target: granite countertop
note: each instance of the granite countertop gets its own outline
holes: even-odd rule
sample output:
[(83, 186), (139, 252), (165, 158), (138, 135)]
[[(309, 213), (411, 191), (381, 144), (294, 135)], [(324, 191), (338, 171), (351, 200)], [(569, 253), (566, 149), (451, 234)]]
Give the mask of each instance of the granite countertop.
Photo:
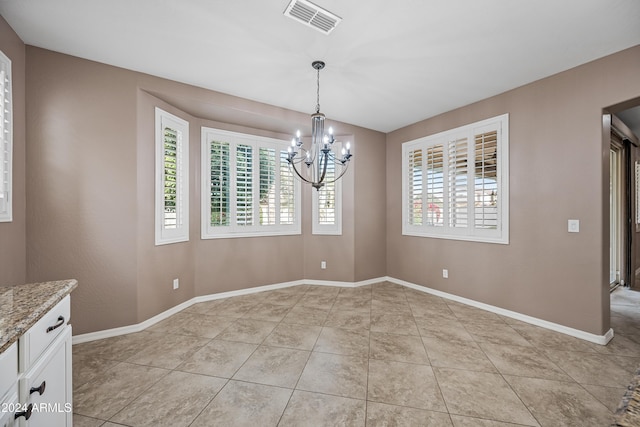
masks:
[(5, 287), (0, 287), (0, 353), (2, 353), (32, 326), (45, 314), (74, 289), (77, 285), (77, 279), (64, 280), (20, 285)]

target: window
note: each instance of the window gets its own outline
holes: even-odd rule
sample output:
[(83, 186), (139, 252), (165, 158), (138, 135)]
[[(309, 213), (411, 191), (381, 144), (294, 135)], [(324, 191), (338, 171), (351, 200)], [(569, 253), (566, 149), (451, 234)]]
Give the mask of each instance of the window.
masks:
[(189, 124), (184, 120), (156, 107), (156, 223), (155, 244), (159, 245), (187, 241), (189, 240), (189, 187), (188, 176), (189, 156), (188, 152), (189, 138)]
[(12, 129), (13, 120), (12, 115), (12, 95), (11, 60), (0, 51), (0, 222), (12, 222), (12, 150), (13, 146)]
[(294, 176), (287, 161), (288, 142), (274, 139), (249, 135), (202, 127), (202, 222), (201, 233), (203, 239), (214, 238), (245, 237), (277, 235), (300, 234), (300, 183)]
[[(326, 178), (327, 183), (318, 190), (312, 189), (312, 234), (338, 235), (342, 235), (342, 205), (341, 201), (342, 179), (334, 182), (329, 182), (336, 178), (336, 172), (337, 172), (335, 163), (329, 161), (327, 165)], [(336, 141), (334, 144), (334, 152), (340, 153), (341, 149), (341, 143)]]
[(500, 116), (430, 136), (403, 143), (403, 234), (417, 236), (476, 241), (507, 244), (509, 240), (508, 147), (508, 114)]

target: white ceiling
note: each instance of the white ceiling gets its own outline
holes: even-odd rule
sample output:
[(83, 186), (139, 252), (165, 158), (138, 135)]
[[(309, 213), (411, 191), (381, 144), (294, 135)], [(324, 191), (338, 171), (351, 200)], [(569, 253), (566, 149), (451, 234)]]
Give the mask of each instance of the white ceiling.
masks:
[(328, 64), (321, 74), (320, 108), (328, 118), (387, 132), (485, 98), (624, 49), (640, 43), (640, 0), (465, 0), (445, 1), (423, 0), (314, 0), (318, 4), (344, 19), (329, 36), (283, 16), (288, 0), (0, 0), (0, 13), (27, 44), (146, 73), (298, 111), (313, 113), (316, 102), (316, 76), (310, 62), (319, 59)]

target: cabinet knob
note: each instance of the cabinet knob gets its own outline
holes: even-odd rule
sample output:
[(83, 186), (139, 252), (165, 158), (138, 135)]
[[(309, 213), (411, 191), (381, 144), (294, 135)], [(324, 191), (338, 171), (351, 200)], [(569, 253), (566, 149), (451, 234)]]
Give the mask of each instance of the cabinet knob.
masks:
[(33, 404), (30, 403), (25, 411), (23, 411), (15, 413), (14, 419), (17, 419), (24, 416), (25, 418), (25, 420), (29, 420), (30, 416), (31, 418), (33, 408)]
[(30, 390), (30, 394), (33, 394), (34, 392), (38, 392), (40, 396), (41, 395), (44, 394), (46, 386), (46, 381), (43, 381), (40, 385), (39, 387), (31, 387)]
[(60, 315), (57, 320), (57, 322), (55, 325), (51, 326), (48, 327), (46, 331), (48, 333), (56, 329), (61, 326), (65, 323), (65, 319), (64, 316)]

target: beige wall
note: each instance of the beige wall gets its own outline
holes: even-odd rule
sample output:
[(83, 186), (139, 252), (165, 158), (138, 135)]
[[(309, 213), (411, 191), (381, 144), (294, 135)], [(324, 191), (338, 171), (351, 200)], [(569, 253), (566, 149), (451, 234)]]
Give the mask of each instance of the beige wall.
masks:
[[(27, 47), (27, 91), (29, 142), (28, 151), (29, 243), (28, 280), (34, 281), (75, 277), (80, 283), (71, 301), (75, 333), (84, 333), (138, 323), (195, 296), (305, 279), (349, 281), (364, 280), (384, 275), (386, 256), (385, 244), (369, 245), (373, 242), (385, 242), (385, 210), (379, 209), (356, 226), (356, 217), (368, 211), (368, 205), (384, 207), (384, 167), (385, 135), (346, 124), (332, 122), (337, 134), (352, 136), (358, 156), (353, 165), (361, 162), (361, 169), (353, 167), (344, 178), (343, 236), (315, 236), (311, 234), (311, 188), (304, 187), (301, 236), (200, 240), (200, 126), (205, 126), (287, 139), (295, 129), (311, 127), (309, 114), (294, 112), (206, 90), (33, 47)], [(154, 246), (154, 110), (157, 106), (190, 121), (190, 242)], [(377, 167), (376, 188), (370, 185), (369, 166)], [(357, 246), (367, 246), (368, 256), (356, 259), (355, 252)], [(172, 290), (173, 278), (180, 278), (180, 290)], [(328, 269), (320, 270), (320, 260), (327, 260)], [(356, 207), (359, 200), (366, 204)]]
[[(640, 46), (633, 48), (488, 99), (415, 124), (391, 133), (387, 136), (387, 271), (390, 276), (596, 334), (603, 334), (609, 327), (608, 270), (608, 138), (603, 138), (602, 125), (603, 108), (640, 95)], [(499, 245), (401, 236), (401, 143), (504, 113), (510, 114), (510, 245)], [(580, 234), (567, 233), (567, 221), (571, 218), (580, 220)], [(449, 269), (449, 278), (443, 280), (441, 271)]]
[(28, 113), (27, 124), (28, 282), (76, 278), (80, 284), (74, 292), (72, 306), (72, 321), (78, 333), (137, 323), (137, 277), (136, 244), (137, 240), (136, 147), (136, 105), (135, 76), (131, 72), (27, 46), (27, 97)]
[(26, 279), (26, 231), (25, 150), (25, 45), (0, 15), (0, 49), (12, 62), (13, 118), (13, 222), (0, 222), (0, 286), (13, 285), (23, 283)]

